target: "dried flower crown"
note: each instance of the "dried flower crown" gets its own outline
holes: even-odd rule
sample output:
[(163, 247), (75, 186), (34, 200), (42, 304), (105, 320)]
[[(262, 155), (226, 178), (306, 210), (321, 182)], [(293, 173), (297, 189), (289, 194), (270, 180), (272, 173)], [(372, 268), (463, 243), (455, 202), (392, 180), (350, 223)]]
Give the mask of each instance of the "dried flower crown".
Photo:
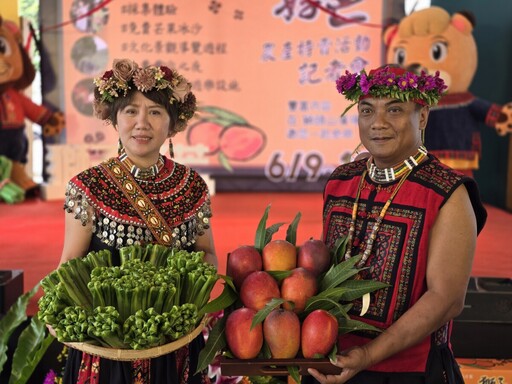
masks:
[(336, 80), (336, 85), (337, 91), (353, 103), (346, 108), (342, 116), (360, 100), (369, 97), (398, 99), (403, 102), (411, 101), (423, 105), (435, 105), (440, 99), (447, 87), (444, 82), (439, 76), (439, 72), (436, 72), (434, 76), (428, 75), (424, 70), (418, 75), (405, 69), (397, 67), (387, 66), (373, 70), (368, 74), (363, 69), (359, 74), (346, 72)]
[(147, 92), (153, 90), (158, 90), (171, 89), (170, 103), (176, 106), (177, 112), (177, 131), (184, 129), (187, 123), (193, 116), (197, 109), (195, 96), (191, 91), (191, 84), (181, 75), (177, 71), (164, 66), (148, 66), (144, 68), (139, 67), (134, 61), (127, 59), (115, 59), (111, 70), (106, 71), (102, 76), (94, 79), (94, 83), (99, 97), (98, 103), (112, 103), (117, 97), (125, 97), (130, 89), (134, 87), (141, 92)]

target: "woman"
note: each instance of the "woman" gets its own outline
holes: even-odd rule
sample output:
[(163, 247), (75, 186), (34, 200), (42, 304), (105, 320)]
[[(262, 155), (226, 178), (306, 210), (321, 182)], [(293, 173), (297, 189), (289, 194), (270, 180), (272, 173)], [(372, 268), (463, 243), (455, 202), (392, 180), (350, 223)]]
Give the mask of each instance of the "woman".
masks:
[[(65, 239), (60, 263), (85, 255), (90, 251), (109, 249), (118, 261), (118, 248), (134, 244), (158, 243), (175, 248), (205, 252), (205, 260), (216, 266), (217, 262), (209, 220), (211, 216), (209, 195), (205, 182), (196, 172), (161, 155), (160, 149), (165, 140), (184, 130), (188, 121), (196, 111), (196, 99), (187, 80), (175, 71), (163, 66), (140, 68), (133, 60), (114, 60), (113, 68), (95, 80), (95, 115), (112, 124), (119, 134), (119, 157), (108, 160), (79, 174), (70, 180), (66, 193)], [(70, 348), (64, 379), (65, 383), (201, 383), (208, 382), (206, 374), (195, 375), (198, 354), (204, 343), (200, 335), (188, 345), (174, 352), (154, 359), (131, 362), (121, 362), (94, 357)]]
[(473, 180), (443, 165), (423, 146), (422, 133), (426, 126), (430, 105), (435, 104), (446, 87), (439, 77), (422, 73), (418, 75), (400, 68), (383, 67), (366, 74), (346, 74), (337, 81), (338, 90), (358, 108), (359, 138), (371, 157), (337, 167), (329, 179), (324, 189), (324, 240), (331, 247), (340, 236), (349, 236), (345, 258), (362, 255), (358, 265), (362, 279), (384, 281), (388, 286), (372, 294), (369, 309), (361, 317), (361, 303), (355, 303), (351, 316), (383, 330), (379, 333), (362, 331), (340, 336), (338, 344), (339, 356), (334, 364), (342, 368), (340, 375), (324, 375), (315, 370), (309, 372), (321, 383), (408, 384), (464, 383), (450, 346), (451, 320), (462, 311), (475, 249), (476, 238), (486, 221), (486, 212), (480, 201), (476, 184)]

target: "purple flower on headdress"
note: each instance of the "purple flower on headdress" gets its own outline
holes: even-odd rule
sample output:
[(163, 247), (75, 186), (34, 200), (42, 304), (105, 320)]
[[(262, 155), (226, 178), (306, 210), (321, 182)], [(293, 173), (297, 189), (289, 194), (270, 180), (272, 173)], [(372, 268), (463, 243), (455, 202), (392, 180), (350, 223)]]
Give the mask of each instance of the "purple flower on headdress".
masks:
[(371, 86), (384, 86), (389, 87), (395, 84), (395, 79), (396, 75), (393, 73), (389, 71), (383, 70), (378, 70), (380, 71), (375, 71), (372, 76), (370, 76), (371, 81), (370, 79)]
[(445, 83), (443, 79), (439, 77), (440, 73), (439, 71), (436, 71), (434, 79), (435, 83), (436, 83), (436, 87), (439, 91), (439, 93), (441, 93), (446, 89), (448, 88)]
[(360, 84), (361, 90), (364, 95), (367, 95), (371, 86), (370, 82), (368, 80), (367, 74), (363, 72), (360, 76)]
[(435, 89), (436, 85), (436, 83), (434, 79), (434, 77), (430, 76), (424, 71), (421, 72), (421, 78), (424, 80), (418, 84), (418, 89), (422, 92), (430, 91), (431, 90)]
[(353, 74), (348, 72), (349, 71), (345, 71), (345, 75), (340, 76), (336, 81), (336, 87), (339, 93), (342, 93), (352, 88), (356, 83), (356, 75), (354, 72)]
[(382, 79), (382, 84), (387, 86), (391, 86), (395, 84), (395, 79), (396, 77), (394, 73), (385, 73)]
[(399, 88), (403, 90), (407, 89), (416, 88), (417, 84), (418, 76), (410, 72), (406, 72), (398, 81), (398, 84)]

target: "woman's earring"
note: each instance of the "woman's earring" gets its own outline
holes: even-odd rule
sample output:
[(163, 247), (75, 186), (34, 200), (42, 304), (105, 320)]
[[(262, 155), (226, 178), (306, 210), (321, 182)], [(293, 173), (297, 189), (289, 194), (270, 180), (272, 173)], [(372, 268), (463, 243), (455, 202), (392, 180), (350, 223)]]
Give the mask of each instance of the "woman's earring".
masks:
[(173, 139), (169, 138), (169, 154), (170, 158), (173, 158), (174, 157), (174, 153), (172, 140)]
[(117, 149), (118, 155), (120, 155), (124, 152), (124, 148), (122, 143), (120, 139), (118, 141), (118, 151)]

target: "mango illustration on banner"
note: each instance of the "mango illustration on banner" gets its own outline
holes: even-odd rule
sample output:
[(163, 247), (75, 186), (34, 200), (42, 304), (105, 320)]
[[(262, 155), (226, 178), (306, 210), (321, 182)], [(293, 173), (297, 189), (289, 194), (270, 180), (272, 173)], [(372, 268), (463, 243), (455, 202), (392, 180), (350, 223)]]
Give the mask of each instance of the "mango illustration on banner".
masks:
[(191, 146), (204, 145), (208, 148), (204, 156), (210, 156), (217, 155), (220, 164), (232, 172), (231, 161), (245, 162), (250, 160), (257, 156), (264, 148), (266, 144), (266, 136), (263, 130), (253, 126), (244, 118), (230, 111), (218, 107), (210, 106), (198, 108), (201, 115), (199, 121), (189, 127), (187, 134), (187, 144)]

